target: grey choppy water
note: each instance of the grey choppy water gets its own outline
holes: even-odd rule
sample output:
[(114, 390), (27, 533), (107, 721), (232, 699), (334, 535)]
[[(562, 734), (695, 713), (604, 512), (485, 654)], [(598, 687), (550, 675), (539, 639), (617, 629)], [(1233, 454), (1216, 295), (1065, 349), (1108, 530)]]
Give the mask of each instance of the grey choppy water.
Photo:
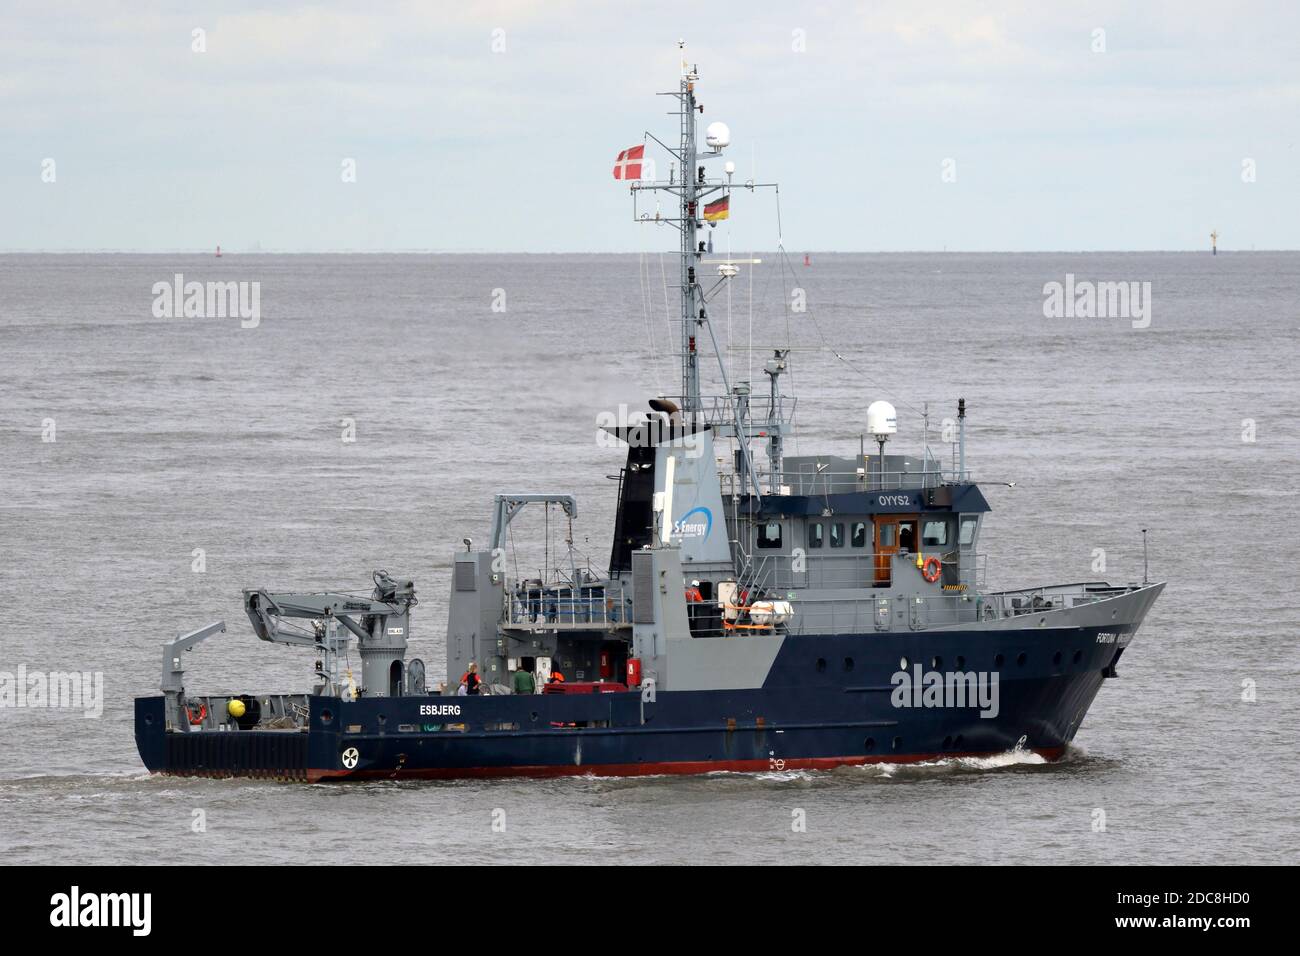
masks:
[[(672, 387), (672, 361), (647, 357), (668, 338), (657, 258), (646, 325), (635, 256), (0, 256), (0, 584), (10, 607), (0, 641), (0, 669), (102, 671), (107, 704), (99, 720), (57, 710), (0, 708), (0, 854), (6, 862), (354, 861), (899, 862), (1295, 862), (1300, 836), (1294, 786), (1299, 715), (1295, 549), (1300, 432), (1294, 413), (1300, 320), (1300, 254), (821, 255), (796, 273), (817, 319), (788, 318), (795, 344), (834, 343), (852, 367), (823, 352), (796, 352), (792, 382), (800, 398), (799, 450), (855, 451), (869, 401), (894, 396), (906, 446), (920, 440), (914, 406), (929, 399), (937, 422), (963, 394), (971, 405), (970, 464), (977, 477), (1018, 483), (986, 488), (995, 511), (983, 539), (993, 587), (1091, 578), (1094, 549), (1105, 548), (1111, 579), (1141, 578), (1140, 527), (1150, 527), (1152, 575), (1171, 583), (1082, 726), (1077, 747), (1057, 766), (1022, 758), (778, 775), (316, 786), (149, 778), (132, 742), (131, 698), (157, 690), (160, 641), (220, 616), (231, 628), (189, 658), (188, 686), (216, 691), (305, 688), (311, 664), (300, 653), (259, 643), (242, 622), (240, 588), (364, 587), (374, 567), (414, 576), (420, 593), (412, 651), (441, 673), (449, 558), (463, 536), (484, 536), (493, 491), (528, 487), (574, 491), (581, 501), (578, 541), (601, 563), (607, 548), (618, 454), (596, 444), (594, 414)], [(1088, 280), (1150, 280), (1155, 301), (1149, 329), (1118, 319), (1044, 319), (1042, 286), (1069, 273)], [(261, 325), (242, 330), (237, 319), (154, 319), (151, 286), (179, 272), (194, 280), (261, 281)], [(785, 341), (787, 318), (758, 309), (753, 342)], [(754, 287), (779, 301), (782, 283), (768, 256)], [(743, 283), (732, 298), (738, 339), (749, 320)], [(357, 442), (340, 441), (342, 418), (356, 420)], [(807, 811), (807, 833), (791, 832), (793, 809)], [(206, 551), (206, 572), (191, 572), (194, 548)], [(190, 831), (194, 810), (206, 812), (207, 832)], [(1256, 442), (1242, 441), (1243, 419), (1256, 421)], [(506, 812), (506, 833), (491, 830), (495, 808)], [(506, 312), (491, 311), (495, 289), (505, 290)], [(43, 420), (54, 419), (56, 441), (42, 442)], [(1092, 831), (1096, 809), (1106, 811), (1106, 832)], [(1242, 701), (1243, 681), (1254, 681), (1257, 700)]]

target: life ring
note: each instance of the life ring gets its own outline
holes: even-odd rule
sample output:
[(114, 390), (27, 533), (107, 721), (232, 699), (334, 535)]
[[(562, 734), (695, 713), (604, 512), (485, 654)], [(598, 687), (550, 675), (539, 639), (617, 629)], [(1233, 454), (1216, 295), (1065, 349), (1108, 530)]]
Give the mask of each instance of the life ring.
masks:
[(191, 725), (198, 725), (202, 723), (207, 715), (206, 703), (200, 703), (197, 715), (187, 706), (185, 707), (188, 720)]
[(925, 580), (930, 583), (934, 583), (938, 581), (942, 572), (942, 563), (938, 557), (930, 556), (925, 561), (922, 570), (922, 575)]

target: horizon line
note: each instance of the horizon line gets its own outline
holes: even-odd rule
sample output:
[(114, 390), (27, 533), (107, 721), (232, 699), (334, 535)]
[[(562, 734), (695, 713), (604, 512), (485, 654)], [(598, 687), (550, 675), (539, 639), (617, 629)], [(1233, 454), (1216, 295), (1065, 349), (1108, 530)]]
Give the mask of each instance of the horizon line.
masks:
[[(221, 257), (234, 256), (250, 257), (274, 255), (395, 255), (448, 256), (470, 255), (551, 256), (625, 256), (678, 254), (680, 250), (668, 249), (655, 251), (639, 250), (612, 251), (568, 250), (543, 252), (523, 250), (395, 248), (391, 249), (334, 249), (320, 250), (286, 249), (222, 250)], [(1075, 254), (1215, 254), (1214, 250), (1201, 247), (1163, 249), (1149, 248), (1053, 249), (1047, 250), (1000, 249), (996, 250), (952, 249), (822, 250), (815, 249), (784, 250), (787, 256), (818, 255), (1052, 255)], [(216, 253), (187, 247), (167, 249), (97, 248), (60, 249), (0, 249), (0, 256), (30, 255), (190, 255), (216, 258)], [(1300, 252), (1300, 248), (1252, 248), (1217, 249), (1224, 254)], [(777, 254), (783, 249), (756, 249), (747, 252)]]

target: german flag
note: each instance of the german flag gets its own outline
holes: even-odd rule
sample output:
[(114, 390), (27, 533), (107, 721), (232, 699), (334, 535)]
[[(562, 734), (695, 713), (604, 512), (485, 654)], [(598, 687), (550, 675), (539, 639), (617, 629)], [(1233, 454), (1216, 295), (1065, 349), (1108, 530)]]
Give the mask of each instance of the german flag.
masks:
[(704, 221), (713, 222), (729, 219), (729, 195), (710, 203), (706, 204), (704, 208), (703, 215)]

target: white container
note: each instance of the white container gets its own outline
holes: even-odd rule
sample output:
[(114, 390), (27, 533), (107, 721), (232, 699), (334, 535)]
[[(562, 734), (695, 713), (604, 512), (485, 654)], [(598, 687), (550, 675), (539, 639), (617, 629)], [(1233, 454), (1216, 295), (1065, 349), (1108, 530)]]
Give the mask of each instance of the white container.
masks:
[(722, 611), (725, 620), (734, 622), (739, 617), (739, 612), (735, 606), (738, 587), (736, 582), (728, 581), (718, 582), (716, 587), (718, 603)]
[(789, 601), (779, 600), (766, 600), (756, 602), (750, 606), (750, 618), (753, 623), (762, 626), (775, 626), (783, 624), (790, 620), (793, 615), (793, 607)]

